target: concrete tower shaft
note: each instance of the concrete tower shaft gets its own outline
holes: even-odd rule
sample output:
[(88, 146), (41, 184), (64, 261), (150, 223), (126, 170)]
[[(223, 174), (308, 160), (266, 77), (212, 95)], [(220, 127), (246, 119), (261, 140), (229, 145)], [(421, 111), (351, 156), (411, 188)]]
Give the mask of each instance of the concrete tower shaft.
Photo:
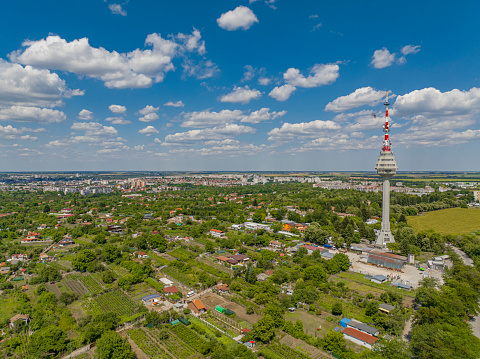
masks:
[(391, 150), (391, 143), (389, 137), (390, 128), (388, 114), (388, 91), (387, 94), (387, 99), (385, 103), (386, 109), (385, 123), (383, 127), (385, 134), (382, 150), (378, 158), (375, 168), (378, 174), (382, 177), (383, 185), (382, 208), (382, 218), (381, 229), (377, 237), (375, 245), (381, 247), (383, 247), (390, 243), (395, 241), (390, 229), (390, 178), (395, 175), (398, 167), (393, 153)]

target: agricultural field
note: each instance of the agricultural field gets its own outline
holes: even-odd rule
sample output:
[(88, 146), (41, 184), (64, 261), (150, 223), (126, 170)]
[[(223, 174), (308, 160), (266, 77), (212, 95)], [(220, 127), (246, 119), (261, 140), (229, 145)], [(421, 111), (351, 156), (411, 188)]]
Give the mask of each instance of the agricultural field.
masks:
[[(169, 352), (174, 354), (177, 359), (187, 359), (195, 356), (200, 358), (204, 356), (202, 356), (193, 348), (189, 345), (183, 340), (184, 338), (180, 338), (173, 334), (173, 332), (169, 330), (170, 334), (168, 338), (164, 339), (160, 339), (159, 335), (160, 331), (156, 329), (150, 332)], [(177, 324), (177, 326), (183, 326), (183, 324)]]
[[(92, 295), (99, 294), (103, 292), (103, 288), (97, 279), (92, 276), (89, 272), (88, 274), (73, 274), (67, 275), (66, 285), (70, 287), (72, 291), (79, 295), (88, 294)], [(82, 287), (84, 289), (83, 293), (80, 293)]]
[(407, 223), (412, 226), (415, 230), (420, 232), (422, 231), (433, 230), (439, 233), (447, 235), (448, 234), (452, 235), (467, 234), (480, 230), (480, 209), (472, 208), (450, 208), (426, 213), (420, 216), (411, 216), (407, 217)]
[(168, 359), (172, 358), (165, 350), (162, 346), (159, 345), (157, 341), (152, 339), (152, 337), (145, 332), (145, 329), (133, 329), (128, 331), (128, 335), (135, 343), (149, 358), (154, 359)]
[(283, 344), (273, 343), (264, 347), (259, 351), (261, 355), (265, 356), (271, 359), (282, 359), (286, 358), (293, 359), (308, 359), (312, 358), (311, 356), (298, 350), (293, 349)]
[(119, 289), (110, 292), (105, 293), (92, 298), (87, 304), (87, 309), (94, 312), (95, 314), (100, 313), (104, 313), (113, 312), (117, 313), (120, 317), (131, 316), (137, 312), (139, 305), (134, 302), (126, 295)]
[(88, 293), (87, 289), (82, 283), (75, 279), (70, 279), (66, 278), (63, 282), (66, 288), (70, 289), (70, 291), (71, 291), (80, 297)]

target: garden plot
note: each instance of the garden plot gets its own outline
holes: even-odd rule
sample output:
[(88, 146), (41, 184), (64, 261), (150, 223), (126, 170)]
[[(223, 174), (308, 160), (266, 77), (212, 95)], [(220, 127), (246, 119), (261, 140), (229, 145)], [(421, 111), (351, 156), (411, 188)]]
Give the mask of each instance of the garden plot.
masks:
[(172, 358), (166, 351), (162, 346), (161, 346), (147, 334), (144, 330), (140, 329), (134, 329), (128, 331), (128, 335), (140, 349), (148, 358), (155, 359), (168, 359)]
[(117, 289), (117, 290), (99, 295), (91, 299), (86, 305), (88, 309), (96, 314), (100, 313), (104, 313), (113, 312), (120, 316), (131, 316), (136, 313), (139, 308), (139, 305), (132, 301), (128, 296), (124, 294), (121, 290)]
[(253, 324), (257, 322), (259, 318), (259, 316), (255, 314), (246, 314), (246, 309), (242, 306), (238, 304), (231, 301), (227, 298), (214, 293), (209, 292), (200, 298), (201, 300), (208, 309), (214, 309), (218, 305), (224, 308), (234, 311), (236, 316), (241, 319)]

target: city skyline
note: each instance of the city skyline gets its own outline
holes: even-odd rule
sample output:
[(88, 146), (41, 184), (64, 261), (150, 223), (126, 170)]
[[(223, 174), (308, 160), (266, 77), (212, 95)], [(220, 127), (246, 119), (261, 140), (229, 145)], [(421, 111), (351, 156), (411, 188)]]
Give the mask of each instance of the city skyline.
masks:
[(393, 146), (401, 171), (479, 171), (475, 154), (480, 150), (480, 95), (478, 70), (479, 34), (474, 28), (477, 5), (449, 8), (447, 3), (430, 2), (393, 4), (378, 2), (366, 4), (350, 1), (323, 5), (312, 1), (300, 3), (277, 0), (214, 1), (207, 3), (169, 3), (94, 1), (75, 1), (67, 4), (59, 1), (25, 6), (16, 2), (0, 4), (0, 45), (0, 140), (2, 171), (87, 171), (91, 170), (172, 171), (373, 171), (382, 142), (383, 102), (387, 90), (390, 96)]

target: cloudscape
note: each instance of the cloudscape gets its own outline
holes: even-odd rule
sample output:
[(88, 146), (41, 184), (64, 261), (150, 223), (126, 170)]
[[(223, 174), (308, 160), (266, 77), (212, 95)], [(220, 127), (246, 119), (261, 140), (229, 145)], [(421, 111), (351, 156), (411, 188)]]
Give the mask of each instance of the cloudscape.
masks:
[(400, 170), (478, 170), (478, 154), (480, 150), (480, 76), (478, 72), (479, 36), (476, 26), (479, 3), (453, 7), (448, 3), (414, 2), (381, 2), (338, 1), (334, 2), (272, 0), (264, 1), (128, 1), (120, 4), (109, 0), (55, 1), (46, 2), (3, 2), (0, 6), (0, 139), (2, 171), (87, 170), (373, 170), (382, 144), (385, 93), (389, 92), (392, 146)]

